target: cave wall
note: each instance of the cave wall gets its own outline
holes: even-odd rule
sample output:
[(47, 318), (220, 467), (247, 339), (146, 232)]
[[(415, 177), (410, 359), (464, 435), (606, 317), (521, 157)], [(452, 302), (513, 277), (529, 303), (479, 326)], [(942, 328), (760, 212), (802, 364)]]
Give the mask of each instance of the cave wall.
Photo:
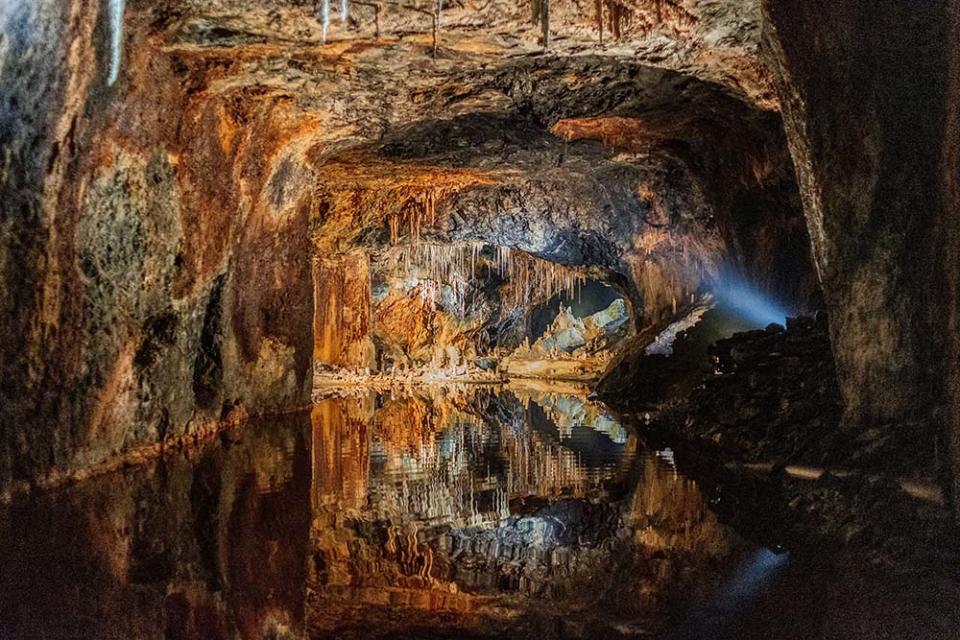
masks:
[(299, 124), (286, 117), (283, 104), (242, 88), (214, 94), (192, 83), (185, 61), (156, 48), (146, 35), (149, 16), (128, 8), (123, 65), (117, 85), (106, 85), (108, 46), (106, 3), (46, 1), (6, 4), (0, 12), (0, 146), (6, 154), (0, 176), (0, 347), (3, 351), (0, 402), (0, 495), (35, 482), (47, 483), (208, 431), (237, 405), (252, 413), (309, 401), (312, 297), (309, 262), (302, 260), (309, 237), (309, 207), (276, 196), (265, 184), (275, 175), (276, 149), (296, 138)]
[(958, 5), (943, 1), (884, 0), (872, 3), (796, 0), (764, 0), (766, 19), (764, 41), (781, 99), (787, 133), (798, 176), (815, 262), (830, 316), (831, 336), (848, 424), (854, 427), (887, 427), (916, 430), (918, 437), (928, 437), (922, 425), (942, 425), (946, 408), (953, 417), (960, 396), (943, 380), (956, 371), (955, 356), (948, 363), (944, 350), (957, 333), (949, 318), (956, 317), (956, 195), (949, 190), (956, 172), (956, 115), (960, 105), (955, 93), (947, 95), (948, 55), (956, 55), (957, 39), (948, 30)]
[[(949, 27), (948, 39), (955, 45), (950, 49), (949, 78), (946, 100), (946, 119), (942, 165), (942, 176), (944, 192), (943, 215), (947, 223), (944, 230), (945, 260), (946, 265), (960, 265), (960, 226), (956, 220), (960, 210), (960, 45), (960, 0), (952, 0), (948, 3)], [(950, 494), (954, 496), (953, 505), (956, 517), (960, 519), (960, 501), (955, 498), (960, 495), (960, 402), (956, 402), (960, 395), (960, 269), (948, 268), (945, 291), (948, 341), (946, 352), (946, 373), (945, 386), (947, 402), (946, 427), (947, 441), (953, 469)]]

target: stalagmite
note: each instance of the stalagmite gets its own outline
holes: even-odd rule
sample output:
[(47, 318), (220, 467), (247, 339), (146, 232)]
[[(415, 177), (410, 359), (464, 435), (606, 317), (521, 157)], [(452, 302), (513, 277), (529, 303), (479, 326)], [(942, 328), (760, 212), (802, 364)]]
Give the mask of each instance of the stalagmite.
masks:
[(113, 86), (118, 79), (121, 66), (122, 54), (123, 27), (125, 7), (125, 0), (109, 0), (108, 10), (109, 14), (110, 32), (110, 60), (108, 78), (108, 85)]

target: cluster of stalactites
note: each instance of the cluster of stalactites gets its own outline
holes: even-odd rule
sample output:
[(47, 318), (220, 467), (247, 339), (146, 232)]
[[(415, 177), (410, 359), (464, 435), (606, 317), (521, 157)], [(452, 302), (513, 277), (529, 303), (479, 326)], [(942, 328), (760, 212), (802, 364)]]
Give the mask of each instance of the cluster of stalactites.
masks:
[(504, 310), (527, 307), (549, 299), (556, 295), (562, 294), (569, 298), (574, 298), (586, 280), (586, 273), (582, 268), (563, 265), (538, 258), (521, 251), (510, 251), (509, 247), (497, 247), (497, 268), (501, 276), (509, 282), (509, 286), (504, 295)]
[(457, 280), (472, 281), (476, 275), (476, 268), (483, 246), (482, 242), (468, 242), (448, 244), (426, 243), (411, 244), (393, 247), (390, 251), (393, 262), (407, 274), (417, 272), (427, 279), (449, 283)]
[(558, 495), (563, 494), (582, 495), (589, 489), (591, 479), (574, 451), (562, 446), (552, 446), (537, 435), (533, 438), (530, 433), (516, 431), (512, 429), (504, 429), (501, 445), (504, 457), (509, 460), (511, 472), (506, 479), (508, 495), (512, 496), (534, 494), (541, 495)]
[(614, 39), (620, 39), (626, 29), (633, 29), (643, 37), (655, 29), (662, 27), (671, 27), (676, 35), (691, 28), (697, 21), (695, 17), (683, 7), (679, 0), (595, 0), (595, 12), (601, 41), (605, 27)]
[[(455, 305), (460, 309), (461, 315), (465, 314), (467, 297), (477, 278), (479, 263), (484, 246), (481, 241), (449, 244), (419, 243), (394, 246), (389, 250), (387, 262), (390, 268), (421, 280), (419, 287), (424, 302), (438, 303), (443, 292), (441, 283), (448, 285)], [(509, 284), (503, 291), (504, 312), (545, 301), (559, 294), (574, 298), (586, 280), (586, 273), (582, 268), (563, 265), (537, 258), (523, 251), (513, 251), (508, 246), (495, 246), (494, 251), (494, 264), (485, 272), (488, 278), (494, 273)]]
[(394, 246), (389, 250), (388, 261), (395, 268), (408, 275), (414, 275), (420, 279), (419, 290), (424, 303), (429, 303), (435, 306), (439, 303), (442, 295), (442, 282), (449, 286), (455, 306), (459, 309), (461, 316), (466, 314), (466, 303), (471, 286), (476, 277), (478, 261), (484, 243), (472, 242), (449, 244), (419, 243)]
[(422, 228), (426, 224), (432, 226), (436, 226), (436, 207), (437, 195), (435, 191), (427, 189), (409, 198), (406, 205), (400, 212), (389, 214), (388, 223), (390, 231), (390, 244), (396, 245), (400, 237), (401, 229), (406, 226), (409, 230), (410, 237), (415, 244), (419, 243)]

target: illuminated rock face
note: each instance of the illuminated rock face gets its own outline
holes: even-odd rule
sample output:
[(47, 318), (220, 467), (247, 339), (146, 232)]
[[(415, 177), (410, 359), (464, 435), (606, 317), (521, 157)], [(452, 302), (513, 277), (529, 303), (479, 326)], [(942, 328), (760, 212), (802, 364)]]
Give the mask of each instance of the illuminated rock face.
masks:
[(371, 339), (371, 291), (369, 258), (361, 251), (331, 260), (315, 260), (313, 273), (314, 299), (313, 333), (314, 339), (313, 359), (316, 364), (353, 368), (375, 368), (375, 351)]

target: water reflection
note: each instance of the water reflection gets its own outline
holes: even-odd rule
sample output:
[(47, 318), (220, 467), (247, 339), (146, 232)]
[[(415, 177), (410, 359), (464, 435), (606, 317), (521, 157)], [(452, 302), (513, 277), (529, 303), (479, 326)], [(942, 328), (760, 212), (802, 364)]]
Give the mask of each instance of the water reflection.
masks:
[(697, 484), (678, 472), (671, 452), (645, 449), (635, 432), (576, 388), (526, 386), (500, 389), (474, 386), (408, 393), (374, 393), (324, 400), (308, 413), (256, 420), (195, 450), (0, 507), (0, 638), (490, 638), (508, 635), (520, 638), (957, 638), (958, 579), (951, 572), (906, 576), (846, 567), (830, 558), (777, 555), (742, 540), (709, 509)]
[(9, 506), (0, 516), (0, 638), (227, 638), (302, 637), (305, 621), (303, 595), (309, 539), (309, 420), (303, 415), (275, 421), (270, 428), (245, 430), (234, 441), (210, 443), (189, 457), (175, 456), (120, 474), (109, 475)]
[(530, 624), (567, 625), (565, 635), (589, 637), (600, 629), (619, 636), (644, 633), (680, 599), (678, 594), (705, 593), (716, 587), (724, 559), (737, 552), (737, 542), (706, 507), (694, 483), (680, 476), (674, 467), (638, 446), (636, 434), (599, 405), (587, 401), (585, 395), (524, 386), (496, 393), (484, 388), (468, 387), (453, 391), (324, 400), (314, 408), (314, 569), (311, 574), (313, 633), (321, 637), (371, 637), (369, 627), (353, 628), (354, 620), (377, 621), (376, 637), (387, 637), (413, 626), (425, 637), (469, 629), (475, 633), (520, 632)]

